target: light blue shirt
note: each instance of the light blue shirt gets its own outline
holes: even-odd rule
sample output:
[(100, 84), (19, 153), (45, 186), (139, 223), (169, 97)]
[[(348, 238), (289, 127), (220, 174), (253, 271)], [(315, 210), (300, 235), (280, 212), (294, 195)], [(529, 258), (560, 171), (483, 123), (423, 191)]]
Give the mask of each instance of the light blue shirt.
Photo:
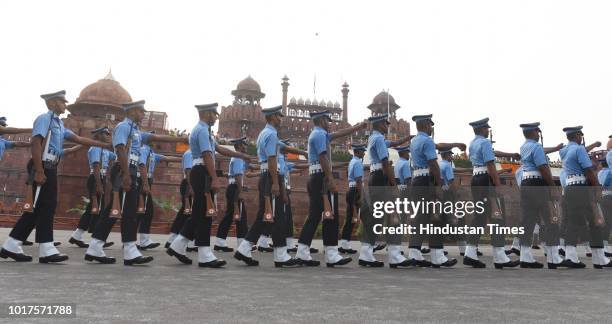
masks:
[(310, 164), (320, 164), (319, 157), (320, 155), (327, 152), (330, 141), (330, 137), (329, 133), (322, 128), (317, 126), (315, 126), (309, 136), (308, 141), (308, 160)]
[(186, 150), (183, 155), (182, 160), (182, 166), (183, 170), (190, 169), (192, 168), (192, 155), (191, 150)]
[(7, 140), (3, 139), (0, 135), (0, 159), (1, 161), (5, 150), (8, 149), (10, 149), (14, 147), (14, 142)]
[(90, 168), (93, 168), (94, 164), (102, 162), (101, 169), (107, 169), (109, 165), (110, 161), (116, 160), (116, 154), (108, 150), (98, 147), (90, 147), (88, 151), (88, 160)]
[(131, 155), (140, 155), (140, 148), (143, 143), (147, 143), (151, 133), (141, 133), (137, 124), (128, 118), (126, 117), (123, 121), (119, 123), (113, 132), (112, 141), (113, 146), (115, 149), (115, 154), (117, 154), (116, 147), (119, 145), (127, 145), (128, 139), (131, 132), (131, 146), (128, 153)]
[(548, 160), (541, 144), (531, 139), (527, 139), (520, 149), (521, 161), (522, 167), (524, 171), (537, 171), (539, 166), (548, 165)]
[(399, 180), (399, 184), (406, 184), (406, 180), (410, 179), (412, 177), (411, 172), (410, 165), (410, 161), (401, 157), (400, 157), (394, 166), (394, 170), (395, 178)]
[[(515, 175), (515, 179), (517, 186), (521, 186), (523, 171), (524, 171), (523, 166), (521, 166), (516, 170)], [(561, 177), (560, 178), (561, 180)]]
[(349, 163), (348, 168), (348, 181), (351, 182), (357, 181), (357, 178), (361, 178), (361, 181), (363, 181), (364, 172), (363, 169), (363, 164), (362, 159), (359, 158), (355, 156), (353, 156), (353, 157)]
[(247, 165), (243, 159), (235, 157), (231, 157), (229, 165), (229, 177), (234, 177), (238, 175), (243, 175), (247, 167)]
[(442, 180), (444, 185), (448, 185), (450, 181), (454, 181), (454, 170), (452, 162), (443, 159), (439, 164), (440, 166), (440, 171)]
[(414, 169), (419, 169), (428, 168), (428, 161), (437, 160), (437, 156), (435, 144), (432, 138), (424, 132), (420, 131), (416, 135), (412, 140), (410, 146), (412, 165)]
[(560, 150), (560, 154), (562, 161), (563, 168), (566, 172), (567, 176), (570, 176), (580, 174), (584, 174), (584, 170), (592, 167), (593, 165), (588, 155), (588, 153), (585, 147), (574, 142), (570, 141), (567, 145)]
[[(279, 174), (283, 176), (285, 175), (287, 171), (286, 168), (286, 157), (284, 154), (280, 153), (277, 158), (277, 159)], [(280, 141), (279, 143), (281, 143)], [(282, 148), (282, 145), (281, 146)]]
[(370, 160), (372, 164), (377, 163), (381, 163), (384, 159), (388, 159), (389, 155), (388, 148), (390, 144), (390, 141), (386, 141), (384, 135), (378, 131), (374, 130), (368, 139), (368, 146), (367, 148)]
[(63, 123), (58, 116), (51, 111), (38, 116), (34, 122), (32, 133), (32, 137), (39, 136), (46, 138), (50, 128), (51, 132), (51, 136), (49, 142), (49, 152), (57, 156), (61, 156), (63, 153), (63, 148), (64, 140), (76, 135), (73, 132), (65, 128)]
[(608, 151), (606, 157), (606, 161), (609, 167), (612, 167), (612, 149)]
[(202, 158), (204, 152), (211, 152), (214, 161), (215, 157), (215, 147), (216, 143), (210, 132), (210, 128), (208, 124), (200, 120), (197, 125), (193, 129), (189, 138), (189, 143), (190, 149), (192, 153), (192, 159)]
[(604, 189), (612, 189), (612, 172), (611, 172), (609, 167), (605, 168), (602, 168), (598, 173), (598, 180)]
[[(146, 165), (149, 158), (149, 164), (147, 175), (150, 179), (152, 177), (157, 163), (163, 160), (164, 156), (153, 152), (152, 148), (148, 145), (144, 144), (141, 148), (140, 153), (140, 160), (139, 165)], [(149, 157), (150, 155), (150, 160)]]
[(563, 170), (565, 169), (561, 170), (559, 178), (560, 182), (562, 188), (565, 188), (567, 185), (567, 174), (565, 170)]
[(469, 158), (472, 163), (474, 167), (480, 167), (484, 166), (489, 162), (495, 160), (495, 156), (491, 141), (488, 139), (480, 135), (476, 135), (476, 136), (471, 142), (469, 146)]
[(274, 157), (278, 156), (279, 145), (279, 141), (276, 129), (270, 124), (266, 124), (264, 128), (259, 134), (257, 140), (257, 154), (259, 163), (267, 162), (269, 157)]

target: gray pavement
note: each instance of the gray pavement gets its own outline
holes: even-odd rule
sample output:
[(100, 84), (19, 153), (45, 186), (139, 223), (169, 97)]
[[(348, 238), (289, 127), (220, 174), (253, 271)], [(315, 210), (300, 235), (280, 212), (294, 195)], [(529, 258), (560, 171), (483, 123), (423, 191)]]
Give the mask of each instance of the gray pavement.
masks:
[[(244, 323), (307, 323), (325, 321), (341, 323), (386, 322), (394, 323), (417, 322), (445, 322), (460, 323), (489, 322), (608, 322), (612, 301), (610, 294), (611, 270), (595, 270), (582, 252), (582, 260), (589, 265), (586, 270), (561, 270), (493, 269), (489, 247), (482, 247), (487, 269), (469, 269), (460, 264), (452, 269), (362, 269), (354, 262), (343, 268), (312, 268), (274, 269), (271, 253), (253, 253), (262, 264), (258, 267), (247, 267), (232, 258), (232, 253), (216, 253), (229, 262), (225, 269), (200, 269), (196, 265), (186, 266), (167, 256), (161, 248), (146, 253), (155, 257), (155, 261), (149, 266), (127, 267), (122, 265), (119, 233), (112, 233), (110, 239), (117, 244), (107, 250), (107, 254), (118, 258), (119, 264), (104, 266), (83, 261), (84, 249), (68, 245), (69, 231), (56, 231), (56, 240), (63, 242), (59, 249), (71, 257), (64, 265), (46, 265), (37, 263), (37, 248), (26, 247), (26, 252), (35, 256), (34, 262), (26, 264), (0, 260), (0, 303), (77, 303), (77, 319), (0, 319), (0, 322), (31, 323), (122, 323), (133, 322), (156, 323), (216, 323), (221, 322)], [(447, 248), (451, 256), (459, 258), (457, 248), (452, 246)], [(10, 230), (2, 228), (0, 232), (0, 240), (4, 240)], [(164, 243), (166, 235), (153, 235), (154, 240)], [(545, 261), (541, 250), (536, 252), (539, 261)], [(386, 261), (385, 253), (377, 252), (379, 260)], [(314, 258), (324, 261), (324, 256), (318, 253)], [(321, 249), (321, 241), (315, 241), (313, 245)], [(230, 239), (230, 246), (235, 246), (235, 239)]]

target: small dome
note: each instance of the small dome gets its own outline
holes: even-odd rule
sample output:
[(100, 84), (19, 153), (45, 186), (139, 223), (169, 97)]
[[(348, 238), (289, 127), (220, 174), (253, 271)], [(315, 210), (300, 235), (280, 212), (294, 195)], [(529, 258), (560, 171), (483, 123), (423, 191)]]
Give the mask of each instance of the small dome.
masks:
[(292, 104), (296, 104), (296, 100), (293, 96), (290, 100), (291, 105)]
[(332, 106), (333, 108), (333, 104), (331, 100), (327, 102), (327, 107), (331, 108)]
[(312, 103), (310, 99), (306, 99), (305, 104), (306, 105), (311, 105), (311, 103)]
[(318, 106), (319, 104), (320, 103), (316, 100), (318, 99), (314, 99), (312, 103), (313, 106)]
[(335, 108), (340, 108), (340, 103), (336, 101), (333, 106)]
[(299, 104), (297, 105), (304, 105), (304, 101), (301, 97), (299, 98), (297, 103)]
[(249, 75), (248, 77), (238, 83), (236, 90), (245, 90), (261, 92), (261, 89), (259, 84)]
[(387, 104), (388, 100), (391, 105), (395, 105), (396, 104), (394, 98), (385, 91), (383, 90), (377, 95), (373, 98), (372, 104), (376, 105), (377, 104)]

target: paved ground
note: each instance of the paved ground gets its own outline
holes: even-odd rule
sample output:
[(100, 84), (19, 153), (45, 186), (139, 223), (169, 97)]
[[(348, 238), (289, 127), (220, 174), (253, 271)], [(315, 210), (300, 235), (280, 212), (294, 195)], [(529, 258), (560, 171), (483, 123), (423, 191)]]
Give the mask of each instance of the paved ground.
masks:
[[(62, 320), (75, 323), (178, 322), (237, 322), (241, 323), (290, 322), (310, 323), (319, 321), (348, 322), (526, 322), (608, 322), (612, 301), (610, 294), (611, 271), (594, 270), (591, 266), (585, 270), (496, 270), (490, 267), (482, 270), (469, 269), (462, 266), (452, 269), (361, 269), (354, 263), (345, 268), (317, 268), (275, 269), (270, 253), (254, 253), (263, 265), (256, 268), (249, 268), (232, 259), (230, 253), (218, 254), (230, 262), (225, 269), (200, 269), (196, 266), (180, 265), (159, 249), (149, 252), (157, 259), (149, 266), (131, 267), (85, 263), (83, 259), (84, 250), (66, 244), (70, 232), (56, 231), (56, 240), (62, 241), (61, 252), (69, 254), (70, 260), (64, 265), (22, 264), (0, 260), (0, 303), (27, 302), (47, 303), (72, 302), (77, 304), (77, 319)], [(106, 252), (120, 260), (122, 253), (116, 245)], [(0, 228), (0, 239), (4, 240), (9, 230)], [(0, 319), (0, 322), (24, 323), (28, 321)], [(456, 247), (449, 247), (450, 254), (458, 257)], [(50, 323), (49, 319), (35, 319), (30, 322)], [(111, 240), (119, 242), (118, 233), (112, 233)], [(154, 235), (155, 240), (162, 242), (166, 236)], [(34, 247), (27, 247), (26, 252), (36, 255)], [(484, 260), (490, 265), (492, 258), (485, 256)], [(385, 260), (385, 254), (379, 254), (379, 260)], [(314, 245), (320, 248), (322, 243), (318, 240)], [(314, 257), (323, 260), (322, 254)], [(482, 248), (489, 255), (490, 249)]]

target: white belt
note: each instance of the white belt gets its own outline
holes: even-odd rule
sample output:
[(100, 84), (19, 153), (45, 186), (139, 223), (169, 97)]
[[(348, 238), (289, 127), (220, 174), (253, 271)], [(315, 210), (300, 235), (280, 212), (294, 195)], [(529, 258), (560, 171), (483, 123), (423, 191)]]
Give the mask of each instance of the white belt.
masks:
[(607, 190), (603, 190), (602, 192), (602, 196), (608, 196), (612, 195), (612, 190), (608, 189)]
[(568, 186), (572, 185), (581, 184), (586, 184), (586, 177), (582, 174), (575, 174), (577, 175), (573, 175), (567, 176), (566, 181)]
[(356, 187), (357, 184), (356, 181), (349, 181), (348, 185), (350, 186), (348, 187)]
[(400, 184), (398, 185), (397, 186), (397, 187), (400, 191), (407, 190), (408, 186), (405, 184)]
[(129, 156), (129, 160), (130, 164), (134, 164), (138, 165), (138, 164), (140, 160), (140, 156), (136, 154), (130, 154)]
[(310, 175), (323, 172), (323, 170), (320, 164), (312, 164), (310, 165), (309, 166), (309, 173)]
[(236, 183), (236, 179), (232, 177), (231, 177), (229, 178), (228, 179), (228, 184), (234, 184)]
[(429, 168), (420, 168), (418, 169), (414, 169), (413, 172), (413, 177), (418, 177), (427, 176), (431, 173), (430, 172)]
[(54, 164), (57, 164), (59, 161), (59, 155), (56, 155), (49, 152), (43, 154), (43, 161), (46, 162)]
[(542, 176), (540, 172), (538, 171), (524, 171), (522, 175), (522, 180), (529, 179), (535, 179), (542, 178)]
[(381, 170), (383, 166), (382, 167), (382, 163), (374, 163), (370, 165), (370, 172), (374, 172), (378, 170)]
[(486, 174), (488, 173), (488, 170), (486, 166), (481, 166), (479, 167), (474, 167), (473, 170), (473, 175), (477, 175)]
[(195, 165), (203, 165), (204, 163), (204, 162), (203, 158), (194, 158), (196, 159), (192, 159), (192, 164)]
[[(264, 162), (260, 164), (260, 170), (262, 173), (270, 171), (269, 170), (268, 163), (266, 162)], [(280, 166), (279, 168), (277, 164), (277, 171), (280, 172)]]

